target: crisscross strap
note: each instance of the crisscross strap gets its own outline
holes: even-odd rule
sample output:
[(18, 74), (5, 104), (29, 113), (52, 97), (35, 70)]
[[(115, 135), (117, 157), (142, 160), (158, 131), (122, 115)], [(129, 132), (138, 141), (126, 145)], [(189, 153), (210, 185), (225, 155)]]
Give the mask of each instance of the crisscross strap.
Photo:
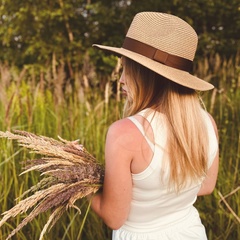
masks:
[(153, 152), (154, 152), (155, 145), (147, 136), (145, 130), (144, 132), (144, 127), (142, 125), (137, 119), (132, 116), (127, 118), (132, 121), (142, 134), (146, 140), (150, 147)]

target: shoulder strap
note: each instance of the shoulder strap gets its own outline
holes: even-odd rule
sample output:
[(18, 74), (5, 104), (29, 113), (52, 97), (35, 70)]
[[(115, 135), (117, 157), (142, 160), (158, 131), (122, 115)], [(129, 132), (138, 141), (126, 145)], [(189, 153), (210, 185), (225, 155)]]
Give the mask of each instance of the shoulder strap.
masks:
[(132, 121), (142, 134), (145, 138), (150, 147), (153, 152), (154, 152), (154, 146), (155, 146), (153, 142), (151, 141), (150, 140), (146, 135), (143, 127), (137, 119), (132, 116), (127, 118)]

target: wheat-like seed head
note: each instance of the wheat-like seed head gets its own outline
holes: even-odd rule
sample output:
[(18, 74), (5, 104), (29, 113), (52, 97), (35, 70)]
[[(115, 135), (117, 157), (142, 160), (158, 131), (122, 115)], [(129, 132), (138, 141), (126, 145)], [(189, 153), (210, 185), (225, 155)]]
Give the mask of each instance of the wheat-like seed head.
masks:
[[(80, 214), (80, 210), (74, 205), (77, 200), (85, 197), (90, 194), (97, 192), (102, 185), (104, 171), (103, 166), (99, 164), (96, 160), (82, 145), (78, 144), (78, 141), (68, 141), (59, 137), (60, 141), (43, 136), (39, 136), (25, 131), (5, 132), (0, 132), (0, 137), (15, 140), (19, 143), (19, 145), (28, 149), (35, 153), (42, 155), (42, 158), (32, 160), (28, 160), (25, 169), (21, 174), (24, 174), (31, 171), (40, 171), (42, 179), (35, 185), (26, 191), (19, 197), (20, 201), (11, 209), (3, 213), (3, 217), (0, 222), (0, 228), (10, 217), (15, 217), (19, 214), (26, 213), (29, 209), (34, 208), (10, 234), (7, 238), (8, 240), (24, 226), (31, 221), (38, 215), (47, 211), (50, 209), (53, 211), (43, 229), (40, 236), (40, 240), (42, 239), (45, 232), (54, 225), (61, 216), (67, 209), (72, 207), (77, 209)], [(24, 199), (25, 195), (32, 194)]]

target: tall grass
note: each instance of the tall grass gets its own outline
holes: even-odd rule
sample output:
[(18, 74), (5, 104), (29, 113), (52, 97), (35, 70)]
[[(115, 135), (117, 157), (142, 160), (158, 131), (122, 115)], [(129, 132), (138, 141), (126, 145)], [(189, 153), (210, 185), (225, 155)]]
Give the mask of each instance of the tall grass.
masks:
[(207, 229), (209, 239), (226, 239), (230, 240), (235, 239), (239, 239), (240, 235), (240, 182), (239, 178), (240, 150), (240, 69), (239, 58), (227, 60), (223, 60), (217, 55), (209, 61), (204, 60), (198, 63), (198, 70), (201, 69), (199, 76), (203, 73), (208, 76), (216, 87), (213, 91), (208, 93), (203, 96), (208, 110), (209, 110), (215, 119), (218, 127), (220, 147), (220, 159), (219, 174), (216, 189), (212, 195), (199, 198), (196, 205), (201, 212), (202, 219)]
[[(119, 92), (113, 93), (111, 89), (112, 81), (105, 78), (105, 84), (100, 88), (94, 85), (90, 89), (86, 76), (75, 78), (75, 84), (64, 88), (61, 81), (53, 81), (49, 72), (42, 72), (38, 80), (33, 68), (24, 69), (20, 74), (13, 68), (2, 65), (0, 69), (1, 73), (0, 82), (0, 131), (20, 129), (55, 138), (59, 135), (64, 138), (70, 140), (80, 139), (80, 141), (99, 161), (103, 162), (105, 137), (108, 127), (112, 122), (121, 117), (122, 104), (119, 100)], [(239, 162), (240, 154), (240, 77), (239, 58), (225, 60), (216, 55), (208, 59), (204, 59), (195, 66), (196, 75), (209, 80), (216, 86), (215, 90), (202, 95), (207, 108), (216, 120), (219, 129), (220, 147), (220, 167), (218, 180), (216, 188), (212, 195), (198, 198), (196, 205), (199, 210), (210, 240), (222, 239), (230, 240), (239, 238), (240, 234), (239, 210), (240, 202)], [(34, 158), (34, 155), (20, 148), (13, 142), (0, 138), (0, 213), (10, 209), (15, 203), (15, 198), (39, 180), (39, 174), (31, 173), (19, 176), (25, 159)], [(82, 210), (81, 216), (73, 209), (63, 216), (57, 225), (46, 235), (44, 239), (81, 240), (111, 240), (111, 232), (97, 216), (88, 208), (88, 204), (84, 199), (77, 203)], [(32, 240), (38, 239), (41, 231), (48, 218), (47, 214), (42, 215), (26, 226), (11, 239)], [(16, 225), (25, 217), (19, 215), (16, 219), (12, 219), (0, 229), (0, 239), (4, 239)], [(62, 79), (62, 70), (57, 76)], [(81, 224), (85, 221), (84, 226), (81, 230)], [(43, 78), (46, 83), (43, 87)]]

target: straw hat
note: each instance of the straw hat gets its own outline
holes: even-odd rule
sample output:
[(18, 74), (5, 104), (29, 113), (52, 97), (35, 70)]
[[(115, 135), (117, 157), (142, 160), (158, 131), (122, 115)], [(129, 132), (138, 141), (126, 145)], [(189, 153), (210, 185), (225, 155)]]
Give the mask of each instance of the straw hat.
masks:
[(214, 88), (213, 85), (194, 76), (189, 73), (190, 71), (197, 47), (198, 37), (195, 31), (188, 23), (177, 17), (166, 13), (150, 12), (141, 12), (136, 15), (133, 20), (128, 31), (122, 47), (121, 48), (106, 46), (95, 44), (93, 46), (125, 56), (135, 61), (170, 80), (179, 84), (196, 90), (205, 91)]

